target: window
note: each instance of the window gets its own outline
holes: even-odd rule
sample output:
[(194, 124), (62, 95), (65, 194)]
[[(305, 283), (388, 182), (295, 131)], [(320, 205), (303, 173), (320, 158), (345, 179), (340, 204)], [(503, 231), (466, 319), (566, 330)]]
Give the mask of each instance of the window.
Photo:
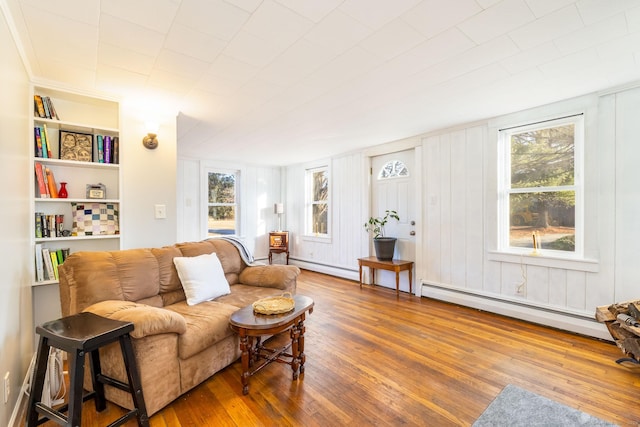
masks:
[(208, 171), (207, 175), (208, 179), (207, 186), (208, 196), (207, 213), (207, 236), (213, 236), (239, 234), (238, 225), (238, 205), (237, 201), (238, 193), (238, 171), (218, 171)]
[(378, 175), (378, 180), (385, 179), (395, 178), (400, 177), (409, 177), (409, 172), (406, 166), (402, 161), (398, 160), (391, 160), (383, 165)]
[(526, 248), (527, 253), (535, 248), (546, 251), (557, 251), (556, 254), (582, 254), (581, 236), (579, 224), (582, 217), (581, 151), (583, 144), (583, 115), (577, 115), (560, 119), (500, 130), (501, 152), (503, 156), (500, 181), (500, 239), (502, 248)]
[(306, 188), (305, 192), (306, 202), (306, 213), (305, 230), (307, 235), (313, 235), (317, 236), (328, 237), (329, 233), (329, 175), (328, 166), (316, 168), (306, 170)]

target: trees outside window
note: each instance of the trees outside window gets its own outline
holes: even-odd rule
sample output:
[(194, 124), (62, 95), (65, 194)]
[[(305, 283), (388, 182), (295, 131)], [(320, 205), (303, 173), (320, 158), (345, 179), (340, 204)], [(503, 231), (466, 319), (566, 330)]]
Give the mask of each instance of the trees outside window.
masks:
[(212, 236), (239, 234), (237, 221), (238, 215), (238, 210), (237, 197), (238, 191), (237, 184), (238, 172), (210, 171), (207, 173), (208, 178), (207, 235)]
[(577, 249), (576, 238), (576, 220), (581, 213), (580, 206), (582, 192), (579, 156), (583, 143), (583, 117), (580, 115), (501, 131), (501, 141), (505, 162), (501, 169), (502, 183), (501, 211), (505, 213), (501, 218), (501, 229), (509, 231), (504, 233), (503, 246), (533, 248), (535, 238), (537, 248), (575, 253)]
[(306, 170), (306, 221), (305, 230), (307, 235), (325, 236), (329, 236), (329, 175), (328, 166), (316, 168)]

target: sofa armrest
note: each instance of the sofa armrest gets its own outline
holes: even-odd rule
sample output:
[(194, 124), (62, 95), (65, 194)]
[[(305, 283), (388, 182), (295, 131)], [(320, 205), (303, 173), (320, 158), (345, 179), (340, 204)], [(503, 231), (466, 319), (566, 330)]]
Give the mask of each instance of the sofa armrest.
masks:
[(90, 312), (105, 317), (116, 320), (131, 322), (134, 324), (134, 329), (130, 335), (135, 338), (141, 338), (148, 336), (166, 333), (173, 333), (182, 334), (186, 332), (186, 321), (180, 314), (169, 310), (129, 301), (107, 300), (93, 304), (82, 311)]
[(253, 286), (274, 288), (294, 292), (296, 288), (296, 277), (300, 274), (300, 270), (297, 266), (283, 265), (265, 265), (263, 266), (251, 266), (247, 267), (240, 273), (239, 280), (242, 284)]

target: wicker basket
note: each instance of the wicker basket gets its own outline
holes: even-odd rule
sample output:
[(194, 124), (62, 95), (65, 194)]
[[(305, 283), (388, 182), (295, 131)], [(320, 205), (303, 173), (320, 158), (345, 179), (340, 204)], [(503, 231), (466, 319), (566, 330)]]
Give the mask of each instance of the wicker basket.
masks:
[(266, 297), (256, 301), (252, 304), (254, 312), (261, 314), (265, 314), (269, 315), (286, 313), (292, 310), (295, 306), (295, 302), (290, 292), (286, 292), (279, 296)]

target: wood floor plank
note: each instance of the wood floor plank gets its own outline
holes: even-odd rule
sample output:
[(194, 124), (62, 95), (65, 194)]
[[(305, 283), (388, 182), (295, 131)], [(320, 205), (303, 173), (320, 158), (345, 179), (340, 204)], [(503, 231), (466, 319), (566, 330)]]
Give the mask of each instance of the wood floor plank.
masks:
[[(359, 287), (358, 283), (304, 270), (298, 280), (298, 292), (312, 297), (315, 302), (314, 312), (307, 317), (305, 338), (306, 370), (299, 380), (293, 381), (289, 365), (271, 364), (250, 378), (250, 395), (242, 395), (239, 360), (151, 417), (151, 427), (232, 426), (330, 426), (361, 425), (470, 426), (507, 384), (513, 384), (621, 426), (637, 426), (640, 421), (640, 371), (630, 370), (614, 363), (623, 355), (614, 344), (440, 301), (417, 297), (376, 286)], [(110, 403), (108, 411), (96, 414), (90, 401), (85, 406), (85, 425), (104, 425), (123, 411)]]

